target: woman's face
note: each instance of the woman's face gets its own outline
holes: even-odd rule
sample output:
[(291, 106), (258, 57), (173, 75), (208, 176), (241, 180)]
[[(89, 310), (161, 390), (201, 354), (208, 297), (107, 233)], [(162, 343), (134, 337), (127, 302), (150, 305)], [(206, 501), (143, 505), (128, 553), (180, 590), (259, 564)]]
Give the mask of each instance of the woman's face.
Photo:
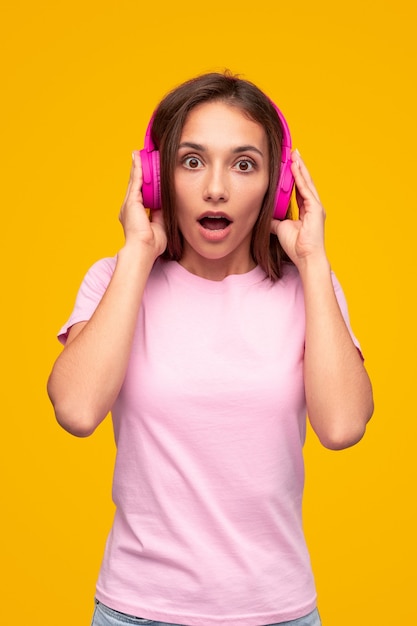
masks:
[(269, 159), (267, 137), (262, 126), (248, 118), (243, 111), (224, 102), (217, 101), (199, 104), (189, 113), (181, 135), (175, 172), (175, 186), (178, 223), (184, 239), (184, 250), (180, 263), (193, 273), (209, 279), (220, 280), (229, 274), (244, 273), (252, 269), (255, 265), (250, 253), (251, 234), (259, 213), (269, 183)]

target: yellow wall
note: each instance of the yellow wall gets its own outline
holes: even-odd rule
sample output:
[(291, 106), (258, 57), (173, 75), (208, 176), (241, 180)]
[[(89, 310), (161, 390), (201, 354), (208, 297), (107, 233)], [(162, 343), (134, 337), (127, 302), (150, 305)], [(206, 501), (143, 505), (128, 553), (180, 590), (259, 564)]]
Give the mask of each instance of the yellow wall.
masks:
[(327, 242), (333, 266), (347, 293), (353, 326), (361, 341), (375, 389), (376, 412), (365, 439), (352, 450), (334, 453), (322, 449), (309, 433), (306, 449), (307, 473), (305, 524), (318, 586), (320, 607), (325, 626), (379, 626), (417, 623), (415, 596), (416, 524), (416, 426), (415, 395), (416, 314), (414, 292), (416, 280), (416, 20), (412, 0), (260, 2), (212, 0), (204, 3), (91, 0), (47, 1), (16, 0), (3, 4), (0, 17), (1, 75), (0, 119), (2, 274), (2, 338), (1, 569), (2, 623), (71, 626), (89, 624), (96, 576), (112, 515), (111, 478), (114, 450), (110, 423), (105, 423), (91, 439), (79, 440), (58, 429), (45, 392), (46, 377), (60, 347), (53, 336), (70, 311), (82, 275), (95, 259), (115, 253), (123, 240), (117, 217), (128, 177), (131, 149), (141, 148), (146, 124), (156, 102), (169, 88), (197, 73), (227, 67), (258, 83), (285, 111), (295, 143), (309, 166), (327, 209)]

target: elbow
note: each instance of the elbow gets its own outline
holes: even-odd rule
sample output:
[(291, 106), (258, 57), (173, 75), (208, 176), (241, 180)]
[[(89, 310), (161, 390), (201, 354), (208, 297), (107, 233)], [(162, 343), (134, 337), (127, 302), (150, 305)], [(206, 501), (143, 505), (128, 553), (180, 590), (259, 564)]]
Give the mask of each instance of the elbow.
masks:
[(95, 430), (99, 422), (87, 413), (83, 413), (78, 407), (73, 407), (65, 406), (52, 402), (54, 409), (56, 420), (61, 427), (69, 433), (77, 437), (82, 438), (90, 436)]
[(95, 430), (98, 425), (102, 420), (98, 420), (96, 416), (90, 410), (89, 412), (64, 398), (57, 398), (49, 381), (47, 390), (50, 400), (53, 406), (56, 419), (60, 426), (69, 433), (77, 437), (84, 438), (90, 436)]
[(56, 419), (59, 425), (70, 434), (80, 438), (89, 437), (93, 433), (106, 416), (107, 412), (103, 415), (99, 414), (99, 407), (90, 402), (81, 399), (79, 394), (69, 392), (55, 383), (53, 376), (50, 376), (47, 384), (47, 393), (54, 409)]
[(354, 416), (341, 416), (333, 421), (331, 426), (318, 433), (317, 434), (323, 446), (330, 450), (341, 450), (349, 448), (360, 442), (365, 435), (367, 424), (371, 418), (374, 408), (372, 400), (369, 405), (361, 413)]
[(366, 431), (366, 425), (363, 428), (349, 429), (345, 431), (340, 430), (333, 432), (320, 435), (319, 436), (320, 441), (325, 448), (335, 451), (342, 450), (352, 447), (361, 441)]
[(72, 435), (81, 438), (89, 437), (95, 431), (97, 424), (92, 420), (80, 414), (70, 413), (61, 409), (54, 407), (56, 419), (59, 425), (65, 430)]

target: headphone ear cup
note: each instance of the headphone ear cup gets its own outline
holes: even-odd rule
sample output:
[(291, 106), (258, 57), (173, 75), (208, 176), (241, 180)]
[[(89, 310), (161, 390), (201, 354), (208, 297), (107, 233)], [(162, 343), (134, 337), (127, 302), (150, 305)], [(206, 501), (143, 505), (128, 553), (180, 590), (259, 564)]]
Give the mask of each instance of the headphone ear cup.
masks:
[(275, 198), (275, 204), (273, 216), (276, 219), (283, 220), (286, 215), (290, 201), (292, 192), (294, 185), (294, 178), (291, 169), (291, 165), (290, 152), (287, 159), (281, 164), (280, 175)]
[(160, 158), (159, 151), (155, 150), (148, 151), (144, 149), (140, 151), (140, 155), (142, 166), (143, 176), (142, 191), (143, 203), (146, 208), (153, 210), (160, 209), (161, 205), (160, 176)]

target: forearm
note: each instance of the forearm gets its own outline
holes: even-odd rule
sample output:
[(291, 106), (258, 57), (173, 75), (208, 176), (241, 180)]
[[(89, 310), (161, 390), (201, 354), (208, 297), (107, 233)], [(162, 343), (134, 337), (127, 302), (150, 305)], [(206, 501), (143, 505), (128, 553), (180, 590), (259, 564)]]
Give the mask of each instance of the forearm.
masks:
[(56, 361), (48, 382), (48, 392), (54, 407), (58, 422), (68, 431), (79, 436), (90, 435), (111, 409), (123, 382), (128, 362), (138, 314), (145, 285), (154, 261), (153, 253), (144, 246), (126, 247), (120, 251), (113, 276), (106, 291), (93, 316), (67, 345)]
[(350, 336), (335, 295), (328, 262), (324, 255), (301, 266), (300, 274), (302, 278), (305, 298), (306, 320), (305, 358), (304, 367), (306, 399), (309, 418), (313, 428), (324, 445), (334, 449), (347, 447), (356, 443), (363, 436), (366, 425), (373, 412), (373, 405), (371, 385), (360, 355)]

